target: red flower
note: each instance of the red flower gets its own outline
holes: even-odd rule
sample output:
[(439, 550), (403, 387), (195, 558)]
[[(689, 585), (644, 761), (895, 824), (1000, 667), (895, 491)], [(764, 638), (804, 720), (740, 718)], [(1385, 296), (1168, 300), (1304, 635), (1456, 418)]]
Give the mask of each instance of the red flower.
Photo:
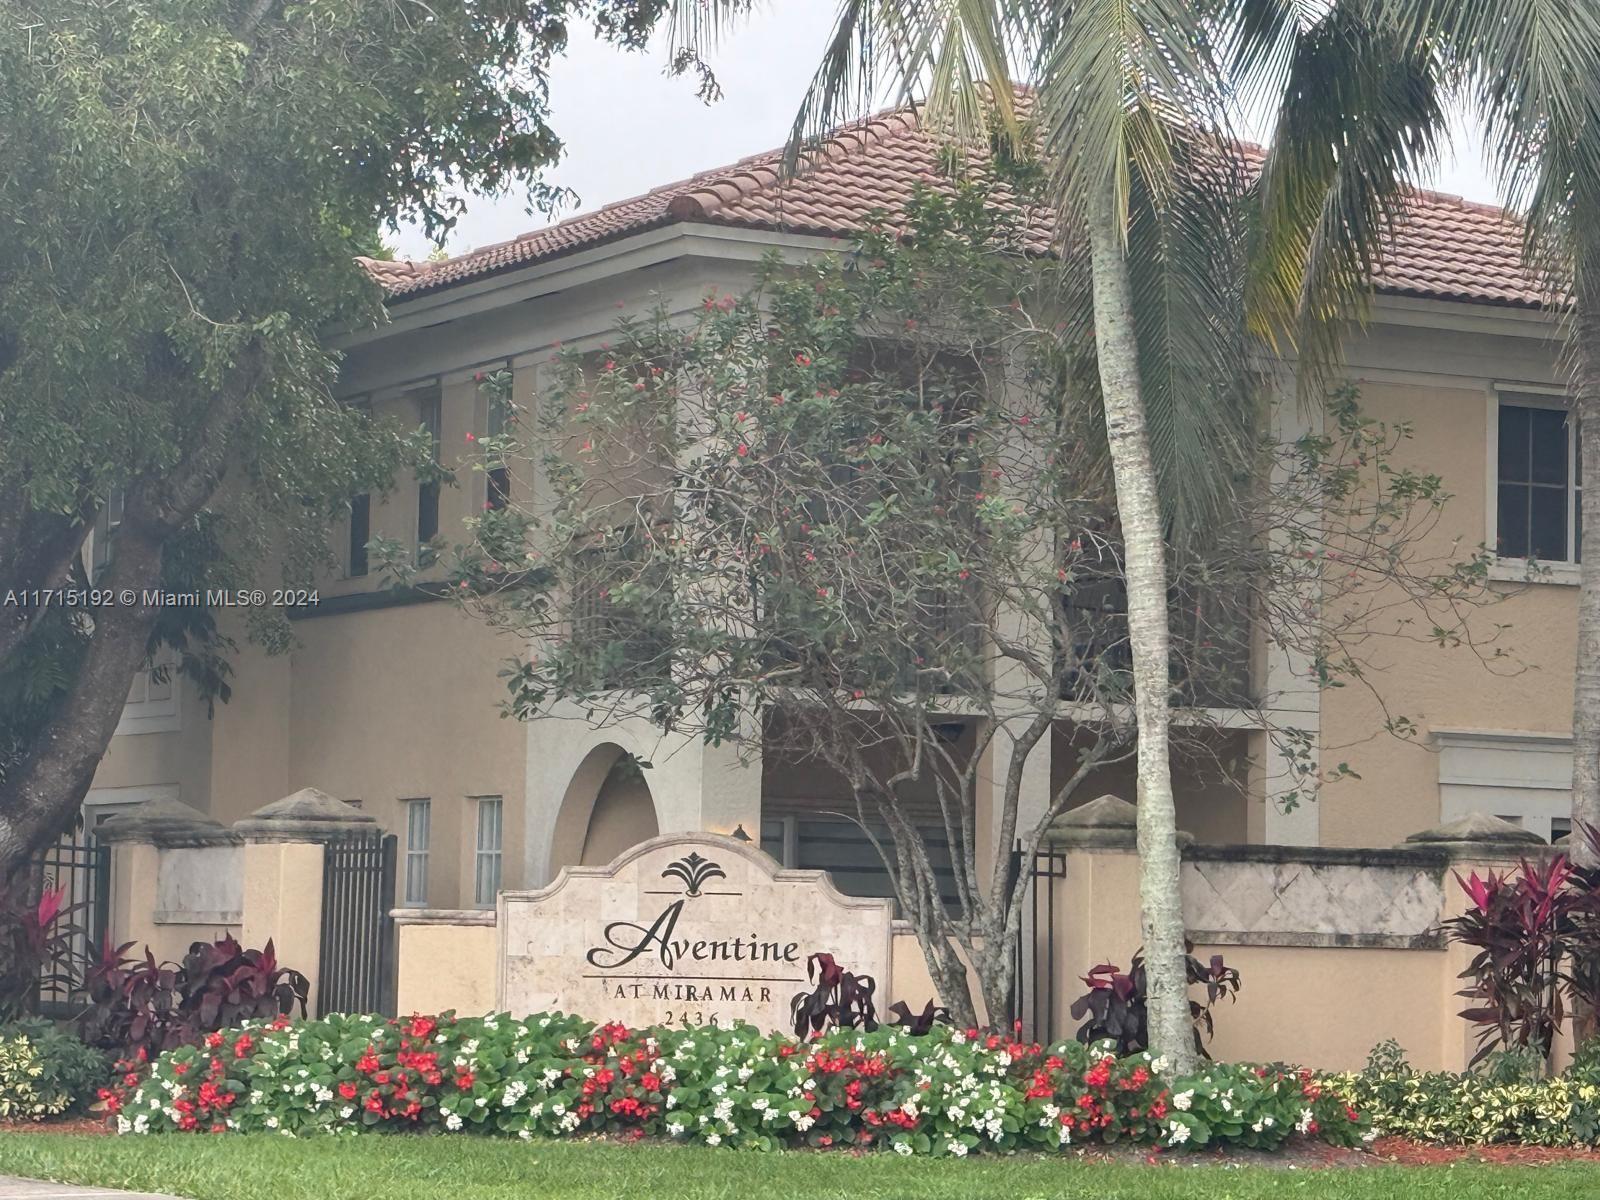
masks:
[(795, 363), (800, 366), (810, 366), (812, 361), (810, 357), (804, 353), (797, 353), (794, 357)]
[(340, 1096), (346, 1100), (354, 1100), (358, 1093), (358, 1088), (352, 1081), (344, 1081), (339, 1084), (338, 1089)]
[(640, 1084), (647, 1092), (656, 1092), (660, 1090), (660, 1080), (659, 1076), (652, 1072), (648, 1072), (641, 1076)]
[(254, 1048), (253, 1038), (247, 1033), (240, 1036), (234, 1046), (234, 1055), (236, 1059), (242, 1059), (248, 1056)]
[(469, 1069), (459, 1069), (456, 1079), (456, 1085), (458, 1089), (463, 1091), (470, 1090), (475, 1082), (475, 1076)]

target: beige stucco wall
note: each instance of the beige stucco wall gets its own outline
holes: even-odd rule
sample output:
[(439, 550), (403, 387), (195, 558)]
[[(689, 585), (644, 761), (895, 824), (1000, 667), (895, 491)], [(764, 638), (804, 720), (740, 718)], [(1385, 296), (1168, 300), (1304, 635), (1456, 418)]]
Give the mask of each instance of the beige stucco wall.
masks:
[[(1570, 731), (1576, 588), (1553, 583), (1494, 584), (1498, 600), (1475, 611), (1471, 627), (1505, 658), (1489, 666), (1466, 647), (1444, 648), (1426, 642), (1426, 626), (1416, 620), (1408, 637), (1373, 638), (1363, 649), (1375, 669), (1370, 678), (1383, 703), (1359, 683), (1322, 693), (1323, 764), (1347, 761), (1360, 776), (1328, 784), (1320, 801), (1323, 845), (1385, 846), (1440, 822), (1437, 752), (1428, 734), (1439, 728), (1564, 733)], [(1488, 458), (1491, 384), (1498, 379), (1508, 389), (1551, 381), (1555, 353), (1550, 345), (1504, 337), (1379, 328), (1357, 351), (1356, 375), (1364, 411), (1380, 421), (1409, 421), (1415, 430), (1391, 461), (1440, 474), (1451, 497), (1422, 552), (1443, 561), (1467, 556), (1486, 540), (1493, 497)], [(1381, 732), (1387, 714), (1405, 714), (1421, 728), (1418, 736), (1404, 741)]]
[[(92, 791), (169, 785), (176, 787), (178, 800), (204, 811), (210, 803), (211, 781), (212, 731), (207, 707), (189, 681), (173, 672), (172, 683), (178, 699), (178, 728), (168, 731), (118, 734), (114, 736), (90, 786)], [(108, 794), (102, 798), (115, 801), (118, 797)]]
[(523, 806), (524, 726), (501, 718), (497, 706), (504, 691), (497, 675), (512, 644), (444, 601), (296, 621), (298, 645), (292, 654), (289, 787), (316, 786), (343, 799), (356, 800), (388, 830), (404, 835), (401, 800), (426, 796), (432, 800), (428, 901), (436, 908), (471, 904), (471, 867), (476, 835), (471, 797), (498, 795), (504, 797), (503, 878), (507, 887), (520, 883)]
[(397, 1012), (437, 1013), (452, 1010), (461, 1015), (483, 1015), (495, 1010), (498, 941), (494, 923), (461, 923), (444, 917), (422, 921), (406, 918), (398, 925), (398, 963)]
[(1219, 953), (1242, 977), (1236, 1001), (1220, 1000), (1214, 1009), (1215, 1037), (1206, 1048), (1218, 1060), (1280, 1061), (1334, 1070), (1361, 1068), (1372, 1046), (1392, 1037), (1404, 1047), (1413, 1065), (1420, 1069), (1444, 1069), (1442, 1031), (1452, 1023), (1464, 1026), (1446, 1004), (1445, 952), (1436, 950), (1251, 946), (1197, 946), (1194, 953), (1204, 961)]

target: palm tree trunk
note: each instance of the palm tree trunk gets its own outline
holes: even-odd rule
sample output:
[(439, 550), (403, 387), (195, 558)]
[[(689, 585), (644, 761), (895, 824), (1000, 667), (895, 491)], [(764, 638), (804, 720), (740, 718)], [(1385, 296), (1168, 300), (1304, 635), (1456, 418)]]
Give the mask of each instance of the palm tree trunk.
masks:
[(1600, 247), (1583, 254), (1577, 265), (1571, 348), (1573, 359), (1573, 412), (1578, 424), (1580, 462), (1587, 462), (1590, 476), (1582, 493), (1581, 585), (1579, 590), (1572, 735), (1573, 758), (1572, 803), (1575, 831), (1570, 843), (1571, 857), (1585, 866), (1600, 866), (1584, 830), (1575, 826), (1580, 821), (1600, 835), (1600, 487), (1592, 477), (1600, 462)]
[(1180, 862), (1169, 756), (1169, 640), (1165, 554), (1157, 484), (1145, 419), (1122, 216), (1113, 185), (1109, 179), (1099, 195), (1090, 199), (1087, 227), (1090, 250), (1097, 356), (1117, 505), (1124, 543), (1129, 636), (1133, 672), (1137, 734), (1137, 844), (1140, 861), (1140, 891), (1148, 991), (1147, 1006), (1151, 1049), (1185, 1072), (1196, 1064), (1187, 986), (1185, 935), (1180, 892)]

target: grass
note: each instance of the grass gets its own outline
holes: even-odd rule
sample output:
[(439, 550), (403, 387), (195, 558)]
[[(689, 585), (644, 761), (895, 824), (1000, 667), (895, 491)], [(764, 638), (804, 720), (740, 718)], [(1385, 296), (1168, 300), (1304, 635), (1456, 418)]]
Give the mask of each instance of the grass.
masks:
[(181, 1136), (121, 1137), (0, 1133), (0, 1174), (176, 1194), (196, 1200), (427, 1200), (535, 1200), (542, 1197), (637, 1197), (641, 1200), (889, 1200), (1277, 1200), (1284, 1197), (1335, 1200), (1561, 1200), (1600, 1193), (1600, 1167), (1568, 1165), (1533, 1167), (1371, 1167), (1312, 1170), (1204, 1165), (1160, 1166), (1087, 1164), (1037, 1157), (931, 1160), (821, 1153), (762, 1154), (692, 1147), (553, 1142), (521, 1143), (435, 1137), (377, 1137), (329, 1141), (257, 1136)]

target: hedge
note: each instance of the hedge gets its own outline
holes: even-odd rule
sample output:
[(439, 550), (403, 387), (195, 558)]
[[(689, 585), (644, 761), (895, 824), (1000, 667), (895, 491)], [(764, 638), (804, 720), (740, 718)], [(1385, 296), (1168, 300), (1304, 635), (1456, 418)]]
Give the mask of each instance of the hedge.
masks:
[(36, 1021), (0, 1025), (0, 1120), (38, 1120), (61, 1114), (92, 1099), (107, 1070), (107, 1058), (69, 1033), (60, 1032), (48, 1022)]
[(1305, 1071), (1211, 1063), (1192, 1076), (1174, 1077), (1148, 1053), (1119, 1058), (1106, 1045), (1038, 1044), (940, 1027), (921, 1037), (890, 1026), (867, 1032), (840, 1030), (804, 1043), (747, 1026), (631, 1029), (560, 1014), (459, 1018), (446, 1014), (390, 1020), (352, 1015), (254, 1025), (211, 1035), (203, 1046), (171, 1050), (107, 1093), (120, 1133), (274, 1131), (288, 1135), (411, 1131), (523, 1137), (652, 1136), (738, 1147), (879, 1146), (904, 1154), (964, 1155), (973, 1150), (1044, 1149), (1126, 1141), (1152, 1146), (1234, 1145), (1272, 1150), (1297, 1132), (1348, 1146), (1370, 1133), (1359, 1114)]

